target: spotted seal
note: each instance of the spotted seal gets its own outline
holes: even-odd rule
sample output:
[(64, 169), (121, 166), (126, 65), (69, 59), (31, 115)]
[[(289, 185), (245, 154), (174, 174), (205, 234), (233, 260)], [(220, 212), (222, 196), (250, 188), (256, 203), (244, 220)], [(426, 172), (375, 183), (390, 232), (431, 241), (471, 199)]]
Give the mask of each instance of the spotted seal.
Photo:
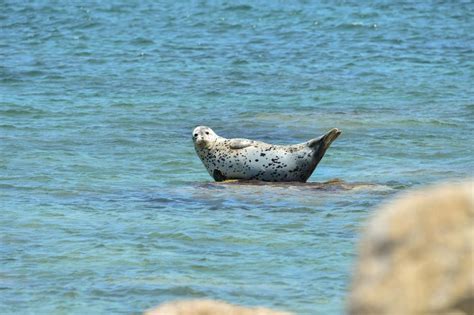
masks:
[(331, 144), (341, 133), (339, 129), (333, 128), (324, 135), (300, 144), (290, 145), (274, 145), (247, 139), (228, 139), (218, 136), (211, 128), (204, 126), (197, 126), (193, 132), (193, 141), (197, 153), (210, 175), (217, 181), (222, 181), (231, 179), (254, 180), (277, 182), (306, 182)]

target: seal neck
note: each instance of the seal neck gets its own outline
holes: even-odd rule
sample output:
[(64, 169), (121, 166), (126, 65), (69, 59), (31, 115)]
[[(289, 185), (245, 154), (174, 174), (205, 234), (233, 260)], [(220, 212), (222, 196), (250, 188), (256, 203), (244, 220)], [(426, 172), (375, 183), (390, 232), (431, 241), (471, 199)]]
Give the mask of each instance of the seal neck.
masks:
[(217, 141), (217, 138), (212, 141), (208, 141), (206, 146), (200, 146), (196, 145), (196, 149), (199, 151), (208, 151), (212, 150), (215, 146)]
[(215, 146), (218, 139), (219, 138), (221, 137), (217, 137), (212, 141), (210, 141), (208, 146), (205, 147), (205, 149), (210, 150), (212, 150)]

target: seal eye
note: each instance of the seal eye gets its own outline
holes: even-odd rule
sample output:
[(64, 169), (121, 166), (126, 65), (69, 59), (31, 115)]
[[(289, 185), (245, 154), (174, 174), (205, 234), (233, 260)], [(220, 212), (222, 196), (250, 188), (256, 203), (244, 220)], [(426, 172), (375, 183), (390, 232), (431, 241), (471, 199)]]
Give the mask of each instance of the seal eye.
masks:
[(206, 132), (206, 135), (209, 135), (209, 132)]
[(194, 137), (197, 137), (199, 135), (196, 133), (195, 132)]

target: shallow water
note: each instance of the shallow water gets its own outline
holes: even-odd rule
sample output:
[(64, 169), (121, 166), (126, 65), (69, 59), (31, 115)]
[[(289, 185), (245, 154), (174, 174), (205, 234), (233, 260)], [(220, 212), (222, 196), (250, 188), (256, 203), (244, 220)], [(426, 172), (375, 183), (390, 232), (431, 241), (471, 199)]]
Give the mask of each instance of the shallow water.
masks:
[[(473, 175), (474, 77), (474, 7), (470, 1), (442, 2), (368, 1), (324, 1), (317, 3), (214, 2), (168, 3), (82, 2), (77, 4), (42, 1), (20, 4), (8, 1), (0, 4), (0, 309), (3, 314), (34, 314), (136, 313), (166, 300), (205, 297), (249, 305), (263, 305), (304, 314), (342, 314), (360, 227), (379, 203), (399, 192), (420, 185)], [(214, 184), (194, 152), (191, 139), (192, 128), (204, 123), (224, 137), (246, 137), (277, 144), (298, 143), (320, 135), (335, 126), (344, 133), (333, 143), (307, 185)]]

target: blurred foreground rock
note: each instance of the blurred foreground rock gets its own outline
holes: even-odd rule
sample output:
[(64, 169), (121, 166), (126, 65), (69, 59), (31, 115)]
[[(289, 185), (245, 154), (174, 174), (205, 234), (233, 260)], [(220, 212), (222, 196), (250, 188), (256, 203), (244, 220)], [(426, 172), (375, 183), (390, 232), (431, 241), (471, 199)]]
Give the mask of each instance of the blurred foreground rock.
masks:
[(232, 305), (224, 302), (211, 300), (190, 300), (188, 301), (179, 301), (166, 303), (161, 305), (154, 309), (145, 312), (145, 315), (288, 315), (291, 313), (276, 311), (260, 307), (252, 308)]
[(349, 301), (349, 313), (353, 315), (388, 314), (398, 315), (403, 314), (474, 314), (474, 181), (462, 184), (445, 185), (412, 192), (381, 208), (371, 220), (361, 242), (358, 261), (353, 279), (353, 286)]

